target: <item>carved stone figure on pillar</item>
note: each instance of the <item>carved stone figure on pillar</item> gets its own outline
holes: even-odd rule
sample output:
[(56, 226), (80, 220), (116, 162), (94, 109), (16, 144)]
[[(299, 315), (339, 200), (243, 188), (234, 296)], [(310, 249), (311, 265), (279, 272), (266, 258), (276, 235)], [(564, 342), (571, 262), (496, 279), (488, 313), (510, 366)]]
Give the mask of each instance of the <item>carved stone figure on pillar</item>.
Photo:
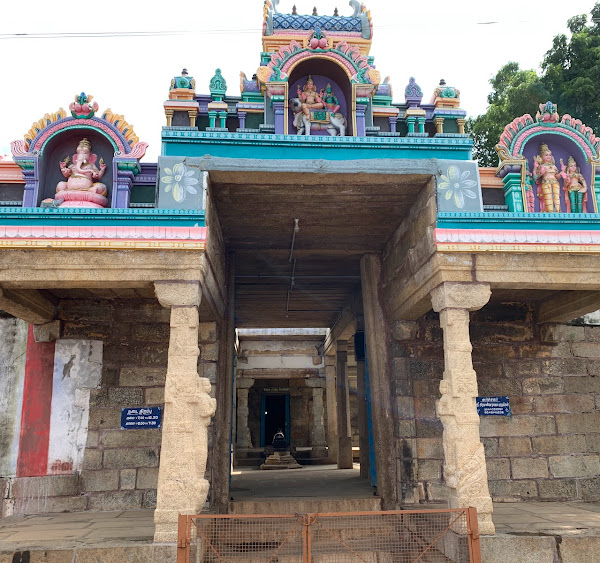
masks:
[(583, 213), (587, 202), (587, 184), (584, 177), (581, 173), (574, 158), (570, 155), (566, 167), (561, 158), (561, 175), (564, 180), (563, 189), (565, 193), (565, 203), (567, 208), (567, 212), (578, 213)]
[(534, 157), (534, 167), (533, 176), (535, 181), (538, 185), (538, 192), (537, 194), (540, 199), (540, 210), (544, 212), (556, 213), (560, 212), (560, 189), (559, 180), (560, 174), (555, 162), (552, 152), (546, 144), (542, 144), (538, 155)]
[(106, 170), (106, 165), (101, 157), (99, 161), (99, 169), (96, 165), (97, 155), (92, 153), (92, 145), (85, 137), (78, 144), (76, 153), (73, 157), (73, 162), (69, 165), (70, 157), (66, 157), (60, 164), (61, 173), (67, 179), (58, 183), (54, 202), (60, 202), (58, 207), (80, 207), (103, 208), (108, 207), (107, 186), (100, 181)]

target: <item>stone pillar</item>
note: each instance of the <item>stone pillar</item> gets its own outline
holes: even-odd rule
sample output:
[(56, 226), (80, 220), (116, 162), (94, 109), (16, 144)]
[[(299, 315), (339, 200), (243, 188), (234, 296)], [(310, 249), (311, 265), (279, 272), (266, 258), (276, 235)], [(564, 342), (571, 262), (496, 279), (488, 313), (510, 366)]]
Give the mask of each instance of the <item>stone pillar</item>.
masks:
[(414, 133), (415, 131), (416, 116), (410, 116), (406, 118), (406, 122), (408, 129), (408, 133)]
[(530, 211), (524, 208), (523, 193), (521, 181), (522, 179), (521, 172), (509, 172), (502, 178), (504, 186), (503, 190), (505, 201), (509, 208), (509, 212), (519, 212)]
[(336, 341), (336, 375), (337, 407), (338, 451), (337, 465), (339, 469), (353, 469), (351, 429), (350, 420), (349, 395), (349, 389), (346, 369), (347, 355), (347, 346), (346, 341)]
[[(365, 363), (364, 356), (360, 353), (363, 351), (357, 351), (357, 344), (364, 343), (364, 321), (362, 316), (357, 316), (357, 335), (355, 335), (355, 350), (357, 369), (357, 390), (358, 412), (359, 450), (360, 474), (363, 477), (370, 477), (369, 443), (368, 422), (366, 399), (367, 400), (366, 392)], [(357, 338), (356, 336), (362, 333), (361, 337)]]
[(418, 117), (417, 119), (418, 129), (418, 133), (425, 133), (425, 128), (426, 118), (424, 117)]
[(177, 538), (178, 514), (198, 514), (206, 501), (209, 485), (205, 478), (208, 444), (207, 428), (216, 408), (216, 402), (209, 394), (211, 386), (208, 379), (199, 377), (197, 373), (199, 325), (198, 307), (201, 299), (200, 282), (155, 282), (155, 292), (161, 305), (171, 309), (170, 334), (167, 371), (165, 385), (165, 404), (162, 434), (162, 442), (157, 491), (157, 507), (154, 514), (155, 529), (154, 542), (174, 542)]
[(234, 304), (235, 292), (235, 255), (231, 252), (227, 258), (227, 305), (223, 321), (219, 325), (219, 338), (216, 383), (217, 408), (214, 421), (215, 433), (215, 440), (213, 448), (213, 469), (211, 487), (211, 507), (218, 513), (227, 513), (230, 497), (229, 490), (232, 461), (231, 443), (233, 421), (232, 414), (233, 385), (235, 342), (235, 329)]
[(338, 452), (337, 427), (337, 408), (336, 385), (336, 360), (335, 356), (325, 356), (326, 397), (327, 407), (327, 435), (328, 457), (333, 462), (337, 462)]
[(391, 360), (389, 352), (389, 323), (386, 317), (382, 297), (381, 285), (382, 267), (380, 255), (366, 254), (361, 258), (361, 278), (365, 332), (367, 347), (367, 359), (369, 374), (371, 416), (377, 478), (377, 491), (382, 500), (383, 510), (391, 510), (396, 508), (397, 491), (403, 484), (398, 484), (396, 443), (394, 437), (394, 421), (391, 395)]
[(167, 126), (170, 127), (172, 126), (172, 121), (174, 114), (174, 110), (170, 109), (165, 109), (166, 123)]
[(366, 117), (365, 115), (367, 107), (367, 104), (362, 104), (356, 103), (356, 131), (354, 132), (355, 136), (366, 136)]
[(466, 120), (463, 118), (458, 118), (456, 121), (458, 126), (459, 134), (465, 134), (465, 126)]
[(209, 121), (209, 126), (210, 128), (214, 128), (216, 125), (216, 120), (218, 113), (217, 111), (208, 111)]
[[(285, 115), (284, 102), (282, 101), (272, 102), (272, 104), (274, 111), (275, 134), (284, 134), (285, 128)], [(310, 134), (310, 131), (307, 133)]]
[(397, 132), (397, 120), (398, 120), (397, 116), (391, 116), (387, 119), (389, 120), (390, 128), (390, 132), (395, 133)]
[(311, 433), (312, 457), (324, 457), (326, 454), (326, 445), (324, 421), (323, 389), (319, 380), (312, 380), (308, 379), (307, 383), (311, 382), (315, 383), (312, 387), (312, 397), (313, 401), (312, 408), (312, 416), (313, 420)]
[(220, 111), (219, 113), (220, 127), (224, 129), (226, 128), (226, 123), (227, 115), (228, 115), (227, 111)]
[(436, 129), (436, 134), (442, 134), (443, 132), (444, 117), (437, 117), (435, 119), (434, 117), (434, 122)]
[(240, 129), (244, 129), (246, 126), (246, 122), (245, 124), (247, 113), (247, 112), (238, 110), (239, 126)]
[(195, 127), (196, 125), (196, 121), (198, 113), (198, 111), (195, 107), (194, 109), (188, 110), (188, 116), (190, 120), (190, 127)]
[(116, 170), (117, 168), (116, 180), (113, 184), (112, 203), (112, 208), (129, 208), (130, 195), (135, 176), (132, 170), (125, 169), (127, 163), (122, 163), (123, 169), (118, 165), (121, 163), (117, 163)]
[(35, 157), (35, 159), (20, 160), (19, 164), (21, 168), (25, 182), (23, 197), (23, 207), (37, 207), (38, 205), (39, 182), (38, 171), (38, 167), (39, 157)]
[(249, 389), (254, 385), (254, 380), (249, 378), (241, 378), (236, 379), (237, 399), (236, 408), (237, 430), (236, 446), (239, 448), (251, 448), (252, 444), (250, 432), (248, 424), (249, 409), (248, 408), (248, 399)]
[(495, 530), (492, 520), (492, 503), (489, 491), (485, 455), (479, 432), (479, 417), (476, 410), (475, 399), (478, 393), (476, 375), (472, 363), (472, 349), (469, 333), (469, 312), (480, 309), (488, 302), (491, 294), (489, 284), (473, 284), (443, 283), (431, 292), (432, 305), (434, 310), (440, 313), (440, 322), (443, 332), (444, 354), (444, 372), (440, 387), (441, 397), (436, 406), (437, 413), (443, 425), (444, 471), (445, 484), (450, 488), (449, 502), (450, 508), (476, 507), (478, 512), (480, 534), (493, 534)]

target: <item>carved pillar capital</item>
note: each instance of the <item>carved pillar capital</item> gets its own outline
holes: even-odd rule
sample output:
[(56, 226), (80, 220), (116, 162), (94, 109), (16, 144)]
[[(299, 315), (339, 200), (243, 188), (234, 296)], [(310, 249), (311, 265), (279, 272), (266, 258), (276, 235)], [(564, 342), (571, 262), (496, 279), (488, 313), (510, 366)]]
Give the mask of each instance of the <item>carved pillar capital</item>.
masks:
[(444, 282), (431, 291), (432, 306), (435, 312), (440, 312), (446, 309), (464, 309), (468, 311), (474, 311), (480, 309), (489, 301), (491, 294), (490, 286), (488, 284), (476, 283), (460, 283)]
[(156, 281), (154, 284), (156, 296), (162, 306), (166, 308), (177, 307), (184, 307), (199, 306), (201, 299), (201, 286), (199, 281), (192, 281), (170, 282)]

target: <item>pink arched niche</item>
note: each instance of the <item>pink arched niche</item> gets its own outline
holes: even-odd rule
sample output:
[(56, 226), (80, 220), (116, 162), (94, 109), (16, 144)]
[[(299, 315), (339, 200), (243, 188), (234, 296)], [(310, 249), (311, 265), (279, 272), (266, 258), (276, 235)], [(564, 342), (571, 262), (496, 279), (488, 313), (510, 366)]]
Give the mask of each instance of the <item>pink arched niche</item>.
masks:
[[(325, 88), (327, 83), (331, 83), (334, 93), (340, 104), (340, 112), (344, 114), (348, 124), (347, 135), (353, 135), (352, 126), (352, 87), (346, 70), (336, 62), (328, 58), (315, 57), (300, 61), (291, 71), (288, 82), (289, 86), (288, 97), (293, 98), (297, 97), (297, 86), (303, 87), (310, 74), (318, 91)], [(293, 117), (289, 111), (288, 120), (288, 131), (292, 134), (296, 133), (292, 123)], [(321, 131), (321, 135), (328, 135), (327, 131)]]
[(112, 143), (105, 135), (94, 129), (76, 128), (70, 128), (62, 131), (47, 141), (40, 159), (38, 172), (39, 182), (38, 198), (37, 205), (45, 198), (54, 198), (57, 184), (64, 179), (60, 170), (59, 163), (67, 156), (72, 157), (76, 152), (77, 146), (84, 137), (92, 144), (92, 152), (98, 155), (98, 161), (102, 156), (107, 166), (102, 182), (108, 187), (108, 199), (111, 201), (114, 180), (112, 163), (115, 150)]

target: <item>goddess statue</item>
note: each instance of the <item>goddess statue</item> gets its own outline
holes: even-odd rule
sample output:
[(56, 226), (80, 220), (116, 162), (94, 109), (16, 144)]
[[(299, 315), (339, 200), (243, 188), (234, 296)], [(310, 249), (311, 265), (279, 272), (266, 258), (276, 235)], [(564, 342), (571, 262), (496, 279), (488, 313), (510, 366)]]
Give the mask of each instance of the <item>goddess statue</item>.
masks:
[(561, 175), (564, 180), (563, 190), (565, 191), (565, 202), (567, 206), (567, 211), (574, 213), (583, 213), (587, 199), (587, 184), (584, 177), (581, 173), (574, 158), (569, 156), (566, 167), (561, 159)]
[(99, 163), (99, 169), (96, 165), (97, 155), (92, 153), (92, 147), (90, 142), (85, 138), (79, 142), (73, 159), (73, 163), (69, 165), (70, 157), (66, 157), (60, 164), (61, 173), (67, 179), (58, 183), (55, 197), (57, 201), (62, 200), (59, 207), (85, 207), (102, 208), (108, 206), (107, 193), (107, 186), (100, 181), (106, 170), (106, 165), (101, 157)]
[(324, 91), (322, 88), (319, 94), (325, 107), (331, 112), (336, 113), (340, 111), (340, 106), (337, 97), (334, 95), (332, 87), (330, 83), (328, 83)]
[(309, 75), (308, 80), (301, 91), (300, 86), (297, 87), (297, 94), (302, 103), (302, 111), (306, 117), (310, 118), (310, 109), (324, 109), (324, 104), (320, 94), (317, 91), (311, 76)]
[(539, 155), (534, 156), (534, 165), (533, 176), (534, 180), (538, 186), (537, 194), (540, 199), (540, 210), (545, 212), (556, 213), (560, 212), (560, 191), (559, 180), (560, 174), (551, 151), (546, 144), (541, 144)]

